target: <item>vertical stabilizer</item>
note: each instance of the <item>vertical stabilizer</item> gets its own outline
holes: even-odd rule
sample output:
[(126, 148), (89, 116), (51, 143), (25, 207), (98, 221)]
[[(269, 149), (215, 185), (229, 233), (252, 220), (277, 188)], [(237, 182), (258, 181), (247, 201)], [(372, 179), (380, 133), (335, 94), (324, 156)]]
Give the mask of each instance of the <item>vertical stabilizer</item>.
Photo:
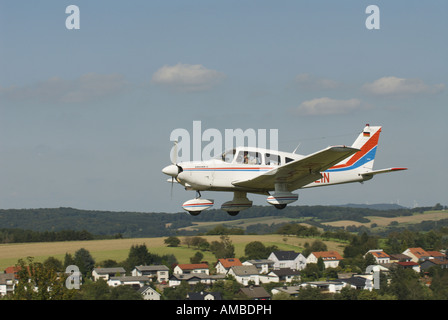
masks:
[(363, 130), (357, 138), (351, 147), (361, 150), (342, 162), (327, 170), (327, 172), (334, 172), (352, 170), (370, 171), (373, 169), (373, 165), (378, 143), (380, 132), (381, 134), (381, 126), (370, 126), (368, 123)]

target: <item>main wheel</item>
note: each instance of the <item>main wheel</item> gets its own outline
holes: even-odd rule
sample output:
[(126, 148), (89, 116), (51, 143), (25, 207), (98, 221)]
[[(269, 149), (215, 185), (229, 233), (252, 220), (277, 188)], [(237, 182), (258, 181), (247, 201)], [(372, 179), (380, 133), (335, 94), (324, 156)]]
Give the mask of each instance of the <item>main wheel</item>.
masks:
[(286, 204), (278, 204), (274, 205), (275, 207), (275, 208), (279, 209), (283, 209), (288, 205)]
[(235, 216), (238, 215), (239, 211), (228, 211), (227, 213), (231, 216)]
[(191, 211), (188, 213), (192, 216), (197, 216), (202, 212), (200, 211)]

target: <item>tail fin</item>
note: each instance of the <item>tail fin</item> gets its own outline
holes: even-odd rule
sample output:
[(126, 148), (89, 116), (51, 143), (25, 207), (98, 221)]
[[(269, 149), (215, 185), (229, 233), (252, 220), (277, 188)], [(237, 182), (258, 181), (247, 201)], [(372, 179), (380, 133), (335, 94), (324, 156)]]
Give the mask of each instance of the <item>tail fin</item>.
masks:
[(353, 144), (352, 147), (360, 150), (352, 156), (346, 159), (342, 162), (327, 170), (327, 172), (348, 171), (346, 170), (361, 169), (365, 172), (372, 171), (378, 143), (380, 132), (381, 134), (381, 126), (372, 126), (372, 127), (367, 124), (366, 126), (358, 137)]

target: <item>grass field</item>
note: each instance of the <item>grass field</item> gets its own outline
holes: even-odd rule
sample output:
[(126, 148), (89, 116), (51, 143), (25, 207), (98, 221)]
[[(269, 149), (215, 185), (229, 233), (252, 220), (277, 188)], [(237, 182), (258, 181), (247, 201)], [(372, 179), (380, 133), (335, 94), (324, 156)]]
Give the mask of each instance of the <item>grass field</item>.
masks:
[[(130, 246), (145, 244), (149, 252), (160, 255), (169, 254), (175, 255), (179, 263), (189, 263), (189, 259), (194, 255), (197, 250), (182, 245), (176, 248), (168, 248), (164, 243), (165, 237), (161, 238), (143, 238), (104, 240), (61, 242), (35, 243), (11, 244), (0, 244), (0, 273), (7, 267), (15, 265), (20, 258), (25, 258), (29, 256), (34, 257), (35, 261), (42, 262), (46, 259), (51, 256), (63, 261), (66, 253), (74, 254), (79, 248), (84, 248), (90, 252), (96, 263), (109, 259), (119, 262), (123, 261), (128, 257)], [(235, 248), (236, 257), (238, 258), (244, 255), (244, 250), (247, 243), (254, 241), (260, 241), (266, 246), (276, 245), (282, 250), (292, 250), (299, 252), (303, 250), (303, 247), (306, 242), (312, 243), (315, 239), (292, 237), (285, 237), (281, 235), (234, 235), (236, 236), (229, 236)], [(344, 245), (340, 243), (331, 241), (324, 241), (329, 250), (335, 250), (342, 254)], [(208, 252), (203, 252), (205, 261), (212, 263), (217, 260), (212, 253)], [(219, 236), (202, 236), (209, 242), (216, 241), (220, 241)], [(178, 237), (182, 240), (184, 237)]]
[(367, 216), (365, 217), (371, 221), (367, 223), (362, 223), (354, 221), (342, 220), (329, 223), (325, 223), (325, 224), (337, 227), (342, 227), (354, 225), (357, 226), (363, 226), (370, 227), (371, 224), (376, 223), (380, 227), (384, 227), (389, 225), (392, 221), (396, 221), (400, 224), (406, 225), (415, 224), (419, 223), (423, 221), (429, 221), (427, 220), (435, 221), (448, 218), (448, 211), (444, 210), (440, 211), (427, 211), (423, 213), (416, 214), (409, 216), (405, 216), (388, 218), (375, 216)]
[(246, 218), (226, 221), (223, 223), (223, 221), (207, 222), (197, 222), (192, 224), (194, 225), (184, 228), (180, 228), (180, 230), (197, 231), (201, 231), (213, 229), (216, 226), (224, 224), (227, 227), (235, 227), (244, 229), (250, 225), (261, 224), (266, 224), (268, 225), (286, 223), (297, 223), (309, 226), (305, 223), (312, 218), (304, 218), (298, 219), (283, 217), (274, 216), (270, 217)]

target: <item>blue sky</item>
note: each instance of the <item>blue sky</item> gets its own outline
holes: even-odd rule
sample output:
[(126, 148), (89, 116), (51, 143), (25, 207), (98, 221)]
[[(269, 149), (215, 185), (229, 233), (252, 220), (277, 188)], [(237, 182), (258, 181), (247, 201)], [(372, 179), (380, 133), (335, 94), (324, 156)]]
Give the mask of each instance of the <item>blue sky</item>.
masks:
[[(37, 2), (0, 0), (0, 208), (27, 208), (68, 206), (82, 209), (179, 212), (183, 202), (195, 196), (175, 185), (171, 198), (170, 185), (160, 170), (170, 161), (170, 133), (177, 128), (192, 130), (193, 121), (200, 120), (204, 129), (279, 129), (279, 149), (290, 152), (300, 143), (298, 153), (307, 154), (334, 144), (351, 144), (366, 123), (384, 126), (374, 168), (409, 167), (409, 171), (380, 176), (362, 185), (357, 184), (302, 190), (297, 204), (316, 205), (355, 203), (398, 203), (405, 206), (447, 204), (446, 171), (445, 164), (448, 154), (445, 131), (448, 101), (448, 44), (446, 40), (448, 3), (443, 1), (215, 1), (43, 1)], [(368, 30), (365, 26), (366, 6), (376, 4), (380, 10), (380, 30)], [(80, 30), (67, 30), (65, 8), (73, 4), (80, 8)], [(202, 193), (215, 200), (218, 208), (221, 203), (231, 199), (232, 194)], [(264, 197), (251, 196), (256, 204), (266, 204)]]

